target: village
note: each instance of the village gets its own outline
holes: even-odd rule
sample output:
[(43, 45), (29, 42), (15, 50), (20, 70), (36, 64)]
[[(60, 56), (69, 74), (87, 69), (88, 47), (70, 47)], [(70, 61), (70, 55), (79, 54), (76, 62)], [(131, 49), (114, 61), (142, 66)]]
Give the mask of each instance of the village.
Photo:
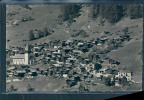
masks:
[[(77, 85), (79, 84), (77, 83), (83, 83), (85, 84), (90, 83), (94, 85), (99, 84), (104, 84), (107, 86), (114, 86), (119, 87), (130, 84), (132, 82), (133, 82), (132, 78), (133, 72), (130, 72), (126, 70), (118, 70), (119, 62), (106, 56), (106, 54), (110, 52), (111, 50), (115, 50), (121, 46), (123, 42), (128, 41), (130, 41), (130, 37), (127, 33), (122, 35), (117, 38), (107, 38), (105, 37), (93, 39), (89, 41), (79, 40), (72, 39), (74, 40), (61, 41), (59, 40), (51, 41), (48, 43), (39, 43), (31, 44), (31, 46), (28, 42), (25, 47), (26, 48), (16, 47), (11, 47), (6, 51), (7, 53), (7, 83), (9, 83), (19, 81), (23, 81), (34, 78), (34, 77), (47, 76), (51, 76), (55, 78), (65, 78), (67, 86), (65, 87), (73, 87)], [(85, 87), (80, 91), (89, 91), (89, 88), (85, 85), (84, 84)], [(93, 81), (92, 79), (96, 79), (98, 81)], [(105, 34), (110, 34), (107, 32), (105, 32)], [(108, 44), (110, 40), (111, 44)]]

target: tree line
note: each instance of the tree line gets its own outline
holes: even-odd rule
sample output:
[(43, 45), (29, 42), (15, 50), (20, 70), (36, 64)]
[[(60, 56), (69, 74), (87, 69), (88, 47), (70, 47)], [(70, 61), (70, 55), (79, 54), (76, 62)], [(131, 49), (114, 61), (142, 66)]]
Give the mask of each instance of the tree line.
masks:
[(49, 35), (53, 33), (54, 31), (45, 27), (41, 30), (36, 29), (34, 30), (30, 30), (29, 33), (29, 40), (33, 40), (37, 39), (48, 36)]
[(77, 17), (80, 16), (80, 10), (82, 7), (82, 5), (78, 4), (66, 4), (68, 5), (63, 5), (61, 6), (62, 16), (61, 16), (63, 21), (65, 21), (72, 20), (72, 19)]
[(93, 19), (98, 17), (99, 16), (106, 19), (107, 20), (111, 23), (115, 23), (119, 21), (124, 17), (130, 17), (131, 19), (142, 18), (143, 16), (143, 9), (142, 5), (131, 4), (127, 5), (104, 5), (101, 4), (97, 5), (92, 5), (91, 8), (91, 14), (92, 14), (91, 16)]
[[(100, 4), (96, 4), (98, 5), (90, 5), (90, 8), (91, 14), (90, 14), (92, 19), (94, 19), (100, 16), (101, 17), (104, 19), (108, 20), (111, 23), (116, 23), (120, 21), (123, 17), (130, 17), (131, 19), (142, 18), (143, 16), (143, 6), (141, 5), (136, 4), (122, 5), (113, 5), (107, 4), (109, 5)], [(71, 5), (67, 4), (69, 5), (62, 5), (61, 8), (62, 13), (61, 17), (63, 21), (66, 21), (73, 20), (73, 18), (75, 18), (81, 15), (80, 13), (82, 6), (81, 4), (69, 4)]]

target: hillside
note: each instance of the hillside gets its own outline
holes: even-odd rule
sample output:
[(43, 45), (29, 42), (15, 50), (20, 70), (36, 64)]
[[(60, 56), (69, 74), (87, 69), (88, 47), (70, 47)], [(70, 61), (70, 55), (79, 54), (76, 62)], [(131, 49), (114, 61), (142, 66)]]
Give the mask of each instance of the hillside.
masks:
[[(72, 39), (71, 34), (73, 34), (80, 30), (82, 30), (86, 31), (89, 36), (90, 37), (85, 39), (89, 39), (97, 37), (101, 35), (102, 36), (104, 31), (109, 31), (113, 33), (119, 31), (123, 30), (123, 28), (128, 27), (132, 27), (140, 24), (141, 23), (141, 19), (135, 19), (131, 20), (128, 16), (128, 18), (124, 18), (119, 22), (115, 25), (112, 25), (106, 21), (105, 20), (104, 25), (101, 25), (101, 21), (103, 20), (100, 16), (96, 19), (91, 19), (91, 17), (89, 16), (91, 13), (91, 7), (87, 6), (88, 5), (83, 5), (80, 11), (81, 16), (73, 19), (77, 22), (71, 24), (69, 27), (67, 21), (61, 23), (61, 19), (57, 17), (62, 14), (60, 5), (50, 5), (48, 6), (44, 5), (36, 6), (34, 5), (29, 8), (28, 8), (21, 6), (14, 6), (8, 5), (7, 10), (7, 40), (11, 40), (8, 42), (7, 43), (7, 47), (12, 46), (22, 46), (27, 42), (28, 38), (28, 33), (30, 30), (39, 29), (43, 29), (43, 27), (47, 27), (53, 30), (54, 32), (54, 34), (48, 36), (37, 40), (32, 41), (28, 41), (32, 43), (48, 41), (58, 39), (63, 40), (68, 39)], [(30, 16), (33, 20), (22, 22), (21, 19), (24, 18), (29, 18)], [(79, 36), (75, 38), (80, 38)], [(46, 10), (49, 9), (51, 10)], [(90, 26), (89, 28), (87, 27)], [(81, 38), (84, 39), (86, 38)]]
[[(44, 27), (48, 27), (53, 30), (55, 30), (53, 34), (36, 40), (30, 41), (28, 42), (34, 44), (35, 43), (40, 42), (42, 43), (50, 41), (59, 39), (62, 40), (66, 40), (76, 38), (74, 39), (91, 40), (89, 39), (100, 37), (104, 35), (104, 31), (107, 31), (113, 34), (113, 35), (108, 36), (109, 38), (116, 37), (116, 33), (122, 34), (120, 33), (124, 32), (122, 30), (126, 27), (128, 27), (130, 32), (131, 32), (131, 36), (132, 40), (126, 46), (125, 44), (123, 48), (121, 48), (116, 51), (110, 53), (109, 55), (111, 55), (110, 57), (117, 59), (119, 61), (120, 59), (126, 61), (128, 61), (127, 60), (119, 58), (119, 54), (125, 54), (122, 56), (127, 56), (134, 55), (129, 53), (134, 52), (134, 54), (137, 53), (138, 50), (135, 48), (134, 51), (128, 51), (134, 49), (129, 49), (137, 46), (142, 49), (142, 20), (141, 18), (135, 19), (131, 19), (128, 17), (126, 17), (120, 20), (120, 21), (113, 25), (107, 21), (104, 22), (104, 25), (101, 25), (101, 16), (96, 19), (92, 19), (88, 16), (91, 14), (91, 7), (87, 6), (88, 5), (83, 5), (80, 12), (81, 16), (74, 18), (75, 22), (68, 26), (68, 21), (63, 22), (60, 25), (61, 21), (61, 19), (57, 17), (62, 13), (60, 9), (60, 5), (48, 5), (50, 6), (45, 5), (41, 5), (37, 6), (33, 5), (29, 6), (31, 8), (29, 9), (22, 6), (12, 6), (8, 5), (7, 10), (7, 14), (10, 13), (15, 13), (11, 17), (7, 16), (7, 40), (10, 40), (10, 42), (7, 42), (7, 47), (10, 46), (24, 46), (26, 42), (27, 44), (28, 38), (28, 31), (31, 30), (37, 29), (41, 29)], [(80, 30), (84, 30), (88, 36), (89, 37), (84, 38), (80, 36), (75, 37), (71, 37), (71, 35), (76, 33)], [(33, 20), (24, 22), (18, 21), (17, 23), (18, 25), (16, 26), (12, 25), (9, 23), (17, 20), (21, 20), (21, 18), (26, 18), (31, 16)], [(132, 60), (129, 61), (134, 63), (129, 65), (133, 65), (137, 63), (136, 62)], [(126, 62), (122, 64), (127, 66)], [(136, 38), (138, 39), (140, 40), (136, 40)], [(134, 57), (130, 57), (131, 59)], [(139, 51), (140, 53), (141, 49)]]
[[(104, 46), (98, 47), (102, 51), (106, 50), (108, 51), (107, 47), (111, 47), (113, 40), (118, 38), (123, 39), (123, 35), (129, 35), (130, 39), (116, 44), (121, 46), (115, 49), (110, 49), (109, 52), (101, 55), (104, 56), (101, 60), (105, 61), (107, 57), (114, 60), (115, 60), (121, 63), (117, 66), (112, 69), (132, 71), (134, 76), (138, 76), (138, 81), (140, 85), (135, 86), (136, 84), (133, 86), (136, 90), (141, 88), (142, 74), (142, 55), (143, 27), (142, 11), (142, 6), (138, 5), (95, 5), (97, 6), (91, 5), (78, 5), (78, 12), (76, 8), (72, 8), (76, 6), (67, 6), (68, 10), (62, 5), (31, 5), (27, 6), (23, 5), (22, 6), (18, 5), (7, 5), (7, 24), (6, 28), (7, 28), (6, 32), (7, 32), (6, 36), (7, 44), (6, 43), (7, 48), (12, 47), (24, 47), (28, 41), (29, 44), (44, 43), (51, 41), (59, 40), (63, 41), (64, 40), (74, 40), (72, 39), (79, 40), (90, 41), (99, 38), (103, 39), (104, 38), (108, 39)], [(60, 85), (50, 83), (46, 84), (44, 83), (50, 81), (49, 76), (39, 81), (35, 78), (30, 81), (25, 80), (26, 84), (25, 85), (30, 83), (34, 86), (36, 90), (40, 90), (45, 91), (44, 86), (48, 91), (54, 90), (61, 89), (62, 85), (66, 83), (60, 81)], [(38, 38), (33, 39), (29, 39), (29, 32), (32, 30), (42, 30), (46, 27), (53, 32), (49, 35)], [(90, 53), (96, 53), (91, 50), (98, 48), (95, 46), (89, 50), (89, 52), (82, 55), (81, 57), (86, 56)], [(107, 90), (116, 90), (112, 87), (108, 87), (98, 90), (103, 91), (107, 88)], [(19, 91), (25, 91), (26, 88), (20, 87), (20, 85), (15, 86), (16, 88), (20, 88)], [(23, 81), (16, 84), (24, 85)], [(38, 85), (38, 84), (44, 85), (42, 89)], [(11, 82), (8, 86), (15, 83), (16, 82)], [(51, 82), (55, 83), (56, 79)], [(95, 88), (90, 90), (96, 91)], [(51, 88), (47, 87), (51, 84)], [(127, 90), (131, 90), (129, 86)], [(98, 88), (101, 85), (97, 85)], [(45, 81), (43, 83), (43, 80), (47, 80)], [(122, 89), (125, 90), (127, 89)]]

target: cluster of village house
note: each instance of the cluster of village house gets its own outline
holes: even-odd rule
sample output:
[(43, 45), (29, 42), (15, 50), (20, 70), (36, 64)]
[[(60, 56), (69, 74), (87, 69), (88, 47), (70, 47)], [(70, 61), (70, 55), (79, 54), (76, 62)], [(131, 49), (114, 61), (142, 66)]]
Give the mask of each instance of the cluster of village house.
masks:
[[(12, 47), (9, 49), (7, 49), (7, 54), (9, 54), (8, 58), (12, 60), (8, 61), (7, 62), (7, 66), (11, 66), (7, 68), (7, 83), (14, 81), (21, 81), (27, 78), (32, 78), (38, 76), (47, 76), (62, 77), (67, 78), (66, 83), (73, 87), (78, 81), (89, 80), (91, 79), (89, 78), (95, 77), (100, 80), (101, 80), (106, 77), (110, 77), (111, 78), (111, 82), (115, 80), (115, 86), (120, 86), (119, 81), (120, 78), (126, 77), (127, 81), (131, 81), (132, 80), (132, 76), (131, 72), (129, 72), (122, 70), (121, 71), (112, 69), (111, 67), (115, 66), (119, 65), (119, 62), (108, 58), (103, 61), (107, 60), (108, 62), (107, 64), (98, 70), (95, 69), (95, 62), (99, 63), (101, 66), (103, 62), (101, 59), (101, 55), (103, 54), (90, 53), (90, 49), (95, 45), (96, 46), (100, 46), (104, 45), (107, 40), (108, 39), (97, 39), (89, 42), (81, 40), (73, 40), (61, 41), (59, 40), (51, 41), (48, 43), (29, 45), (27, 44), (25, 48), (18, 48)], [(31, 68), (31, 66), (35, 66), (37, 65), (40, 64), (39, 68)], [(19, 66), (23, 67), (23, 69), (18, 69), (18, 65)], [(86, 56), (81, 56), (85, 54), (90, 54)], [(42, 67), (46, 64), (47, 68)], [(108, 68), (108, 64), (110, 66), (112, 66)], [(26, 68), (24, 67), (27, 66)]]

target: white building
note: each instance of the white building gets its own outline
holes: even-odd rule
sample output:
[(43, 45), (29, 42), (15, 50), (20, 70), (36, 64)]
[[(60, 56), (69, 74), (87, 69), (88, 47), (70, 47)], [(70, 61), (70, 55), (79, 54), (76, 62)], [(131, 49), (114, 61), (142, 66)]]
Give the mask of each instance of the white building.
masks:
[(30, 59), (29, 52), (29, 45), (27, 44), (25, 48), (25, 53), (23, 54), (16, 54), (13, 56), (12, 57), (13, 64), (18, 65), (29, 65), (30, 64), (30, 60), (29, 57)]
[(120, 70), (116, 76), (114, 77), (119, 78), (121, 78), (126, 77), (127, 79), (127, 81), (131, 81), (132, 77), (131, 79), (131, 72), (126, 71), (124, 70)]

